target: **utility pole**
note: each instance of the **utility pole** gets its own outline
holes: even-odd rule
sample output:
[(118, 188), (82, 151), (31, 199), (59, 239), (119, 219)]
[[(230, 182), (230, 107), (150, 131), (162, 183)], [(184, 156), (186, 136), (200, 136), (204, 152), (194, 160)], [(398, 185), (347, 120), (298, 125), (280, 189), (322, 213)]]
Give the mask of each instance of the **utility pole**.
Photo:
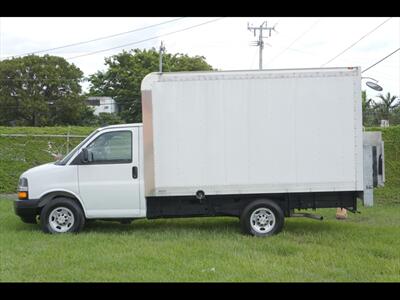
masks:
[(269, 37), (271, 36), (271, 32), (272, 30), (276, 31), (275, 29), (275, 25), (272, 27), (268, 27), (267, 25), (267, 21), (264, 21), (259, 27), (249, 26), (249, 23), (248, 26), (248, 30), (252, 31), (254, 32), (254, 36), (256, 36), (256, 32), (258, 29), (259, 33), (259, 37), (257, 42), (256, 40), (253, 45), (252, 43), (253, 46), (258, 46), (259, 48), (259, 69), (262, 70), (263, 66), (263, 60), (262, 55), (264, 47), (264, 43), (263, 38), (268, 38), (263, 36), (263, 30), (269, 31)]
[(165, 48), (162, 41), (161, 42), (161, 43), (159, 51), (159, 72), (162, 73), (162, 59), (163, 53), (165, 50)]

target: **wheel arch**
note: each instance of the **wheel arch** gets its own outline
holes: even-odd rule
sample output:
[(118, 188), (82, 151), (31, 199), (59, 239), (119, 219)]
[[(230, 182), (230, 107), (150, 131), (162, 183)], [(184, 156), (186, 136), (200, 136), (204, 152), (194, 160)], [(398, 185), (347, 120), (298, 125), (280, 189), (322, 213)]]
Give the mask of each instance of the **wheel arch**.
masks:
[(85, 208), (81, 200), (75, 193), (68, 191), (58, 190), (60, 191), (51, 191), (44, 194), (40, 197), (39, 205), (38, 206), (40, 210), (48, 203), (53, 200), (57, 198), (63, 197), (68, 198), (73, 200), (80, 206), (85, 217), (86, 218), (87, 217)]
[(270, 195), (266, 195), (262, 196), (263, 195), (255, 197), (249, 199), (245, 199), (248, 200), (244, 202), (240, 210), (240, 214), (250, 205), (254, 204), (255, 202), (259, 202), (264, 201), (271, 202), (278, 206), (284, 213), (284, 215), (287, 208), (284, 197), (280, 196), (277, 196), (273, 197)]

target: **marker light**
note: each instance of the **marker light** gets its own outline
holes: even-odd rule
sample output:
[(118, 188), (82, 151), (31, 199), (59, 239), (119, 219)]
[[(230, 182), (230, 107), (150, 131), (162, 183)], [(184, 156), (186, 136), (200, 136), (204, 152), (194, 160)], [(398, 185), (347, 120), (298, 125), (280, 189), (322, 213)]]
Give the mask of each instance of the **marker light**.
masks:
[(20, 200), (24, 200), (28, 198), (28, 193), (25, 191), (19, 191), (18, 194), (18, 199)]

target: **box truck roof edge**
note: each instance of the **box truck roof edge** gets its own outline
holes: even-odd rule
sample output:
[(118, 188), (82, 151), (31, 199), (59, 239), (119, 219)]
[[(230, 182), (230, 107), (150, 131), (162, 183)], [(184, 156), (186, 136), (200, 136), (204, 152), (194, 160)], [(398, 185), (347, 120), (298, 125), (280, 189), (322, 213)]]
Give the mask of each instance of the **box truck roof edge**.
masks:
[(238, 75), (257, 74), (282, 73), (286, 73), (292, 71), (295, 73), (301, 72), (305, 73), (318, 71), (316, 72), (332, 72), (343, 71), (345, 72), (357, 70), (361, 73), (361, 66), (351, 66), (347, 67), (336, 67), (314, 68), (300, 68), (278, 69), (249, 70), (230, 70), (218, 71), (220, 70), (212, 71), (190, 71), (168, 72), (152, 72), (146, 75), (143, 79), (141, 85), (141, 91), (151, 90), (152, 83), (164, 77), (175, 76), (184, 77), (182, 76), (214, 75), (229, 75), (233, 76)]

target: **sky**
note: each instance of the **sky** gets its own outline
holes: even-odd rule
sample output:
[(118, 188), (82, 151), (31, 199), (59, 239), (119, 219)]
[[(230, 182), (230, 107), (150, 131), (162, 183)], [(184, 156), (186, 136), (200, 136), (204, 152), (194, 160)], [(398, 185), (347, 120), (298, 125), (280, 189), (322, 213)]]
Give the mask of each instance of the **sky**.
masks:
[[(48, 54), (62, 56), (82, 70), (86, 76), (106, 69), (104, 59), (122, 51), (136, 48), (145, 49), (153, 47), (159, 48), (162, 40), (168, 53), (183, 53), (192, 56), (203, 55), (211, 66), (220, 70), (243, 70), (258, 69), (259, 48), (250, 44), (257, 39), (247, 26), (260, 26), (265, 20), (268, 27), (275, 27), (276, 31), (271, 31), (271, 36), (265, 31), (265, 47), (263, 51), (263, 69), (338, 67), (358, 66), (365, 69), (400, 47), (400, 17), (394, 17), (269, 17), (264, 17), (139, 17), (0, 17), (0, 60), (10, 57), (58, 47), (134, 30), (145, 27), (149, 28), (83, 44), (39, 53), (39, 55)], [(368, 79), (363, 80), (362, 88), (367, 91), (367, 96), (376, 99), (377, 94), (389, 92), (400, 97), (400, 50), (393, 55), (364, 73), (363, 76), (372, 77), (384, 88), (381, 93), (370, 89), (364, 84)], [(116, 49), (79, 57), (88, 53), (116, 47)], [(89, 88), (86, 82), (84, 90)]]

